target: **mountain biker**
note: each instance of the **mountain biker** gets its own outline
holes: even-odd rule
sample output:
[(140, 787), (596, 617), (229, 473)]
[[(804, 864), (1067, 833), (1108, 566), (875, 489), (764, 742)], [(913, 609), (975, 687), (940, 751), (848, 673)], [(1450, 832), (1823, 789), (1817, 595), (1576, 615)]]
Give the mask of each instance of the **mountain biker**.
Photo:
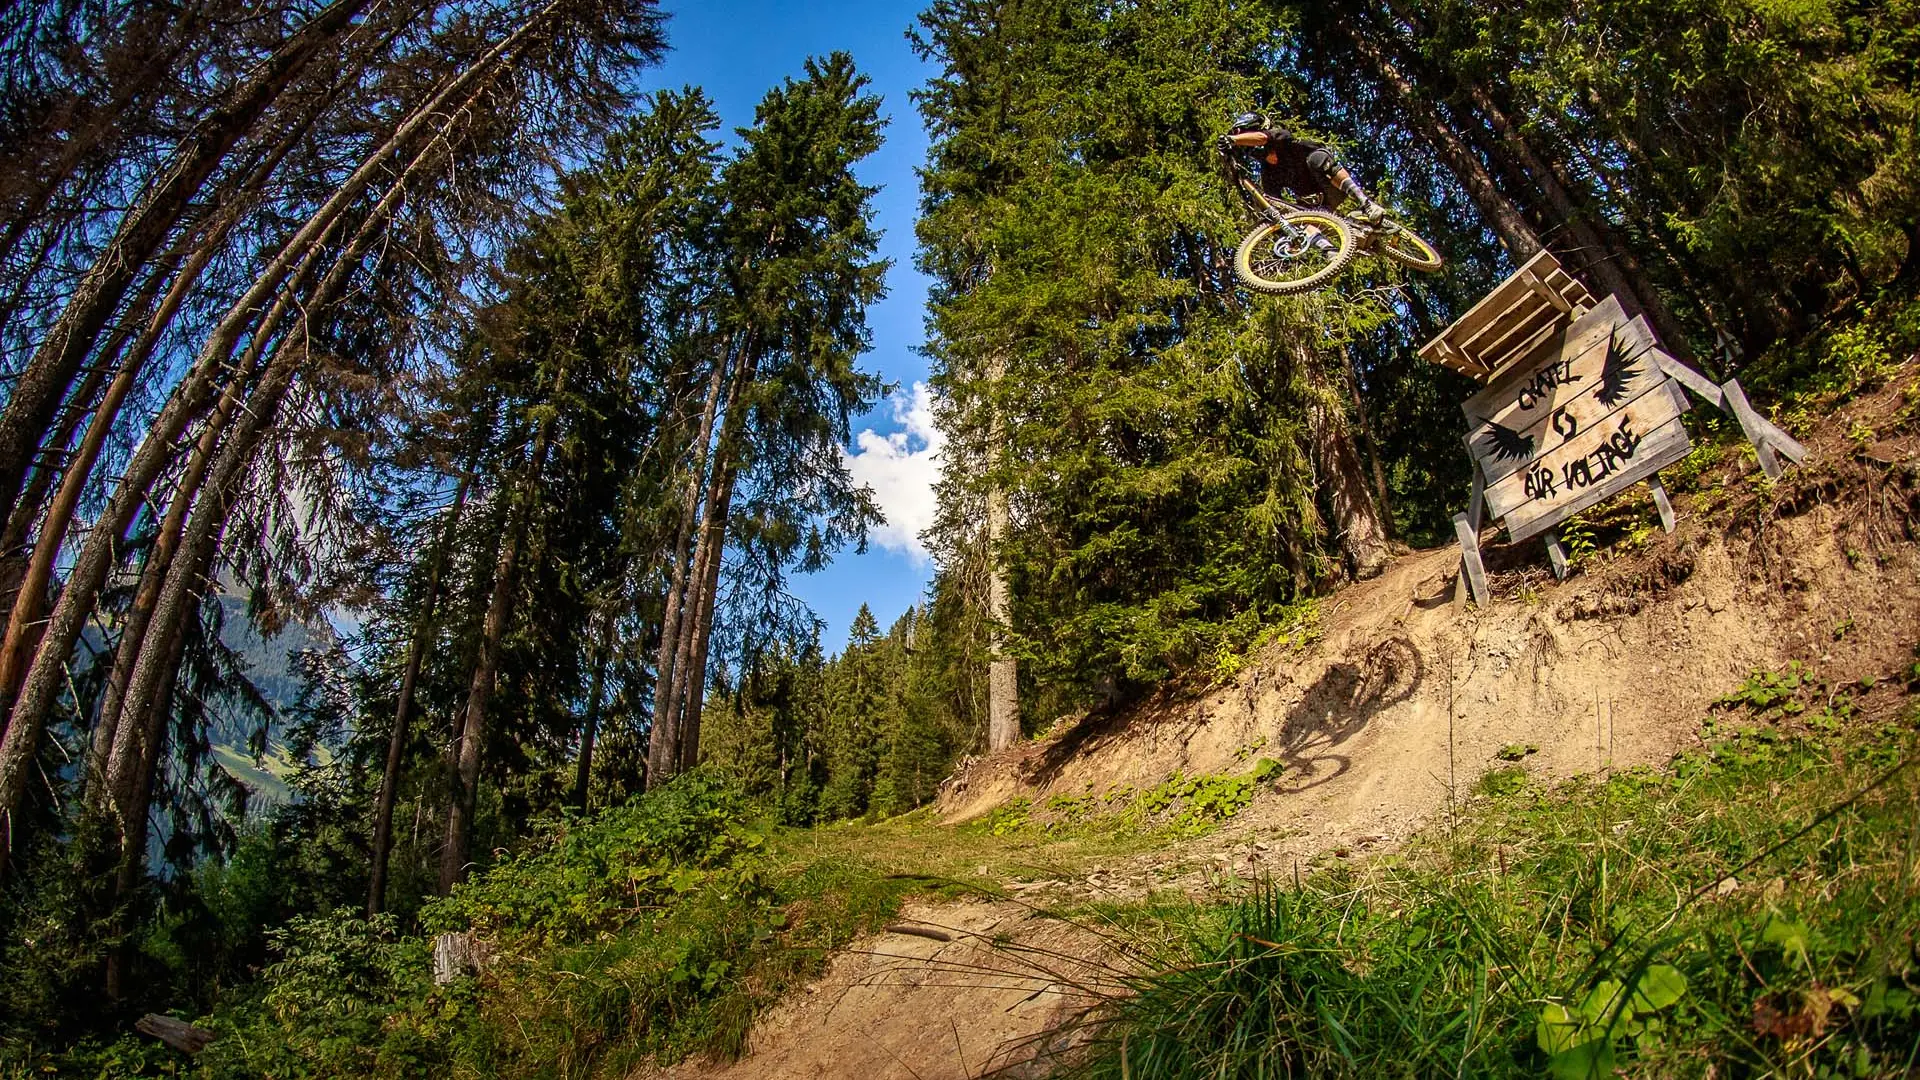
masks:
[(1337, 210), (1348, 198), (1358, 204), (1358, 215), (1377, 227), (1385, 217), (1385, 208), (1370, 198), (1324, 144), (1296, 136), (1283, 125), (1257, 113), (1244, 113), (1235, 119), (1229, 133), (1218, 138), (1219, 149), (1224, 153), (1248, 152), (1260, 162), (1259, 175), (1263, 192), (1282, 197), (1289, 190), (1303, 203)]

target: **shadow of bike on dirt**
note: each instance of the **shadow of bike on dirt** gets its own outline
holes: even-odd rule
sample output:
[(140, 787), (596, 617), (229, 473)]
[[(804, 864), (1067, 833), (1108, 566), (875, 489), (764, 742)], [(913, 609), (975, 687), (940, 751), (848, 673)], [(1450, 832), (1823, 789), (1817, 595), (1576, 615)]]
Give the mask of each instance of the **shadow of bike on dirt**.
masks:
[[(1335, 663), (1307, 689), (1301, 703), (1293, 709), (1278, 740), (1259, 750), (1260, 755), (1280, 760), (1285, 767), (1273, 789), (1284, 794), (1305, 791), (1343, 775), (1352, 765), (1347, 756), (1331, 752), (1360, 732), (1379, 713), (1410, 698), (1424, 678), (1424, 666), (1417, 649), (1404, 637), (1391, 637), (1372, 645), (1361, 658)], [(1021, 769), (1023, 782), (1044, 790), (1071, 762), (1095, 751), (1112, 740), (1123, 738), (1144, 711), (1137, 706), (1097, 712), (1082, 719), (1059, 738), (1041, 747)]]
[(1389, 637), (1375, 644), (1360, 659), (1334, 663), (1307, 691), (1288, 717), (1277, 742), (1263, 752), (1286, 765), (1272, 789), (1281, 794), (1296, 794), (1323, 785), (1350, 771), (1351, 755), (1334, 752), (1365, 728), (1380, 713), (1411, 698), (1424, 678), (1424, 664), (1417, 648), (1405, 637)]

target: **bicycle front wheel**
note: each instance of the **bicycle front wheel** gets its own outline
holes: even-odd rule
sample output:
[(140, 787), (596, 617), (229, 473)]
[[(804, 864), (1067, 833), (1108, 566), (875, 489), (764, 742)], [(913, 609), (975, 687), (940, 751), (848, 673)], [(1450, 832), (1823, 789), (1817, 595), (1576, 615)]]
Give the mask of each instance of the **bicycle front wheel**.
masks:
[(1316, 210), (1305, 210), (1284, 214), (1278, 223), (1263, 223), (1248, 233), (1237, 248), (1234, 266), (1237, 277), (1252, 290), (1270, 295), (1290, 295), (1316, 290), (1344, 268), (1356, 255), (1355, 235), (1350, 225), (1335, 214)]

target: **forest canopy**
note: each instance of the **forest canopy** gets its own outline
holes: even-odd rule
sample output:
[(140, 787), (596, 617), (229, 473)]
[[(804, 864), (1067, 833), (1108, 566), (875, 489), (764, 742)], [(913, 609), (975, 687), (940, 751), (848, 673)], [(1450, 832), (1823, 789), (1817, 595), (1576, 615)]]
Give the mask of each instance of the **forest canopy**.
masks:
[[(933, 0), (908, 33), (933, 76), (892, 119), (926, 126), (916, 263), (932, 280), (925, 339), (946, 447), (928, 593), (904, 612), (862, 611), (840, 649), (788, 585), (865, 541), (882, 513), (845, 463), (852, 424), (887, 392), (869, 360), (869, 312), (887, 287), (866, 163), (886, 137), (881, 101), (852, 56), (834, 52), (775, 82), (731, 137), (703, 88), (638, 90), (673, 31), (654, 0), (59, 1), (0, 10), (0, 948), (0, 1063), (118, 1034), (145, 1009), (206, 1010), (257, 989), (257, 970), (342, 919), (385, 941), (488, 903), (573, 820), (689, 844), (711, 802), (798, 826), (908, 812), (931, 801), (956, 761), (1076, 715), (1226, 669), (1344, 583), (1376, 574), (1399, 549), (1442, 541), (1468, 482), (1458, 404), (1472, 386), (1413, 351), (1527, 257), (1548, 250), (1596, 293), (1617, 296), (1692, 364), (1785, 394), (1835, 377), (1817, 344), (1850, 334), (1867, 350), (1920, 345), (1920, 14), (1910, 2), (1549, 0), (1293, 3), (1282, 0)], [(1395, 216), (1437, 243), (1449, 265), (1432, 277), (1365, 257), (1330, 290), (1275, 300), (1246, 291), (1231, 266), (1249, 219), (1231, 195), (1214, 139), (1250, 109), (1327, 143)], [(307, 641), (271, 688), (244, 641), (285, 634)], [(263, 807), (261, 774), (289, 796)]]

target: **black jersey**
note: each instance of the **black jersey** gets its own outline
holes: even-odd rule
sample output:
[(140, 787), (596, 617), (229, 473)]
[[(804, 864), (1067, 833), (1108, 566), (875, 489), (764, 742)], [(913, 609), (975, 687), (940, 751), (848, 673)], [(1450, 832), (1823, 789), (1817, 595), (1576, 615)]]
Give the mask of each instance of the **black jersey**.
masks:
[(1261, 188), (1268, 194), (1282, 196), (1289, 194), (1303, 198), (1316, 198), (1328, 205), (1338, 204), (1342, 194), (1331, 177), (1338, 167), (1330, 150), (1324, 145), (1312, 140), (1300, 138), (1283, 128), (1265, 131), (1268, 141), (1266, 146), (1252, 150), (1260, 165)]

